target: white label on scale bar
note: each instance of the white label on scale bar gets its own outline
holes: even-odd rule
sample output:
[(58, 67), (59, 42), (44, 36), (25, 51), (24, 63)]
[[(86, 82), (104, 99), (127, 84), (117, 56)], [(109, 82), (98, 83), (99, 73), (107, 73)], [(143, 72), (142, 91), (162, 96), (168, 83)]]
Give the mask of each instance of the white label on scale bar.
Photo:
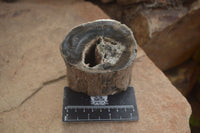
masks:
[(92, 106), (93, 105), (104, 105), (108, 104), (108, 96), (91, 96), (90, 98)]

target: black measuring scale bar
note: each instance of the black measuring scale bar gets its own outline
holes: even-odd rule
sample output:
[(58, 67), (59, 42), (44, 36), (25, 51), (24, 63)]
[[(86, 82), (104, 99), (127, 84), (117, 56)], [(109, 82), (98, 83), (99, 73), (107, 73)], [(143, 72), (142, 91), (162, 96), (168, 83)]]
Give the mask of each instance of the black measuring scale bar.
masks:
[(102, 96), (89, 96), (85, 94), (76, 92), (67, 87), (64, 88), (63, 110), (63, 122), (68, 122), (99, 121), (137, 121), (139, 118), (138, 113), (135, 96), (134, 89), (133, 87), (128, 87), (126, 91), (114, 95)]

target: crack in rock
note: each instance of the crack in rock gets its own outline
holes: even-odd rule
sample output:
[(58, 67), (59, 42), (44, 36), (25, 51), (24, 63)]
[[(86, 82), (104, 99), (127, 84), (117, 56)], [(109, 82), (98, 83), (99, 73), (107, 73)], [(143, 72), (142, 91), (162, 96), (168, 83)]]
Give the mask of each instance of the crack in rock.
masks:
[(55, 79), (54, 79), (44, 82), (43, 83), (39, 88), (38, 88), (31, 94), (27, 97), (19, 104), (18, 105), (7, 110), (5, 110), (1, 112), (0, 113), (1, 114), (7, 112), (9, 112), (18, 108), (21, 106), (27, 101), (40, 91), (44, 86), (45, 88), (45, 86), (58, 81), (63, 79), (67, 76), (65, 75), (63, 75), (59, 77)]

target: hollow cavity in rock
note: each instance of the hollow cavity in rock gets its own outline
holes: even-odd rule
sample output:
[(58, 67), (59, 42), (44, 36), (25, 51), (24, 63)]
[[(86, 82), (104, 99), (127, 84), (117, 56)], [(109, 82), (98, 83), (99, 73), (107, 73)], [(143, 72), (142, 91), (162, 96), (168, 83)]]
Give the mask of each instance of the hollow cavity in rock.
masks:
[(89, 67), (94, 67), (100, 64), (115, 65), (119, 60), (122, 54), (125, 49), (125, 46), (124, 46), (120, 43), (110, 38), (104, 37), (99, 37), (93, 41), (86, 48), (85, 52), (82, 54), (86, 54), (83, 57), (84, 61), (84, 64)]

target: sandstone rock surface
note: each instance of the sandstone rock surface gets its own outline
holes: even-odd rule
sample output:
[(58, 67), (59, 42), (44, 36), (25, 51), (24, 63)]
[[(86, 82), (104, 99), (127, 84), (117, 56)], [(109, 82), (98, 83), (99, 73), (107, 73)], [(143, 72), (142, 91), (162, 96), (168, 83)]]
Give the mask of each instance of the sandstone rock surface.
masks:
[(161, 32), (155, 33), (154, 37), (143, 46), (142, 47), (147, 54), (155, 63), (160, 69), (165, 70), (166, 70), (182, 63), (188, 59), (192, 56), (196, 49), (200, 47), (199, 43), (200, 41), (200, 37), (199, 39), (200, 33), (200, 16), (199, 18), (200, 13), (200, 9), (199, 9), (192, 11), (183, 17), (175, 23), (166, 28)]
[[(167, 70), (181, 64), (182, 63), (190, 58), (197, 48), (200, 47), (199, 42), (200, 31), (199, 24), (199, 1), (193, 2), (195, 3), (189, 2), (186, 7), (186, 2), (179, 0), (172, 1), (166, 0), (162, 1), (160, 0), (156, 0), (155, 4), (145, 4), (131, 5), (128, 7), (124, 8), (122, 18), (121, 20), (126, 24), (132, 29), (136, 39), (138, 43), (157, 66), (162, 70)], [(106, 11), (112, 11), (111, 9)]]
[(170, 133), (174, 132), (179, 133), (190, 133), (189, 123), (189, 119), (191, 112), (191, 108), (187, 101), (176, 89), (156, 66), (151, 62), (142, 49), (139, 48), (137, 57), (134, 63), (132, 73), (133, 77), (131, 83), (135, 88), (136, 95), (140, 119), (138, 122), (106, 122), (84, 123), (63, 123), (61, 119), (62, 111), (63, 87), (67, 85), (65, 77), (65, 65), (60, 55), (59, 46), (62, 41), (71, 28), (81, 23), (101, 18), (109, 18), (99, 8), (87, 2), (75, 1), (67, 1), (58, 2), (54, 1), (42, 2), (38, 1), (30, 2), (29, 1), (10, 4), (0, 3), (0, 10), (0, 68), (0, 133), (20, 133), (24, 132), (35, 133), (86, 133), (91, 133), (95, 132), (100, 133), (127, 133), (131, 132), (140, 133), (152, 133), (159, 132)]
[[(71, 1), (63, 1), (63, 5), (58, 1), (55, 5), (54, 1), (51, 1), (46, 4), (42, 3), (38, 4), (35, 2), (30, 3), (26, 2), (21, 3), (19, 2), (11, 4), (1, 3), (0, 16), (0, 60), (0, 89), (0, 112), (6, 111), (15, 107), (21, 104), (31, 95), (38, 90), (45, 84), (65, 76), (65, 69), (63, 60), (60, 56), (60, 52), (59, 47), (62, 42), (69, 31), (75, 26), (82, 23), (102, 18), (109, 18), (100, 9), (88, 2), (83, 2), (79, 1), (79, 3)], [(96, 12), (91, 12), (91, 8)]]
[(136, 39), (138, 43), (140, 46), (144, 46), (146, 44), (152, 39), (153, 39), (155, 34), (158, 33), (162, 32), (163, 30), (177, 21), (187, 13), (187, 9), (186, 8), (176, 9), (169, 9), (171, 10), (165, 9), (138, 9), (142, 7), (133, 7), (129, 9), (126, 9), (125, 12), (126, 16), (125, 21), (133, 31)]

